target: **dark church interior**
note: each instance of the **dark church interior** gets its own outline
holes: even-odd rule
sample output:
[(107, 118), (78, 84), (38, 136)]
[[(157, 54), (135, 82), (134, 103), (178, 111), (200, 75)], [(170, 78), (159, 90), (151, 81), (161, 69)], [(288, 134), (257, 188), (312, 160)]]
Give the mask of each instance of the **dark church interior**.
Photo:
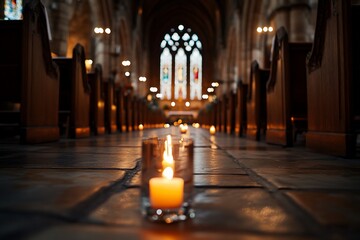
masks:
[(360, 0), (0, 0), (0, 239), (162, 239), (171, 240), (194, 239), (291, 240), (314, 239), (360, 239), (360, 71)]

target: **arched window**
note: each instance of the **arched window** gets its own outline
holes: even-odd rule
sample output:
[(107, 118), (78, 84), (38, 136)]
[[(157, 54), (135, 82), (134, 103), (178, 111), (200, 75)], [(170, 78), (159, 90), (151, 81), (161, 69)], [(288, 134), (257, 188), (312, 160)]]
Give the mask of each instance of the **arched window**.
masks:
[(196, 99), (201, 100), (202, 90), (202, 56), (201, 54), (202, 44), (197, 35), (193, 33), (190, 28), (186, 28), (182, 25), (180, 25), (176, 28), (172, 28), (169, 33), (165, 34), (164, 38), (160, 45), (161, 49), (160, 62), (160, 91), (162, 99), (184, 99), (189, 98), (192, 100)]
[(5, 20), (18, 20), (22, 19), (22, 0), (5, 0), (4, 6), (4, 10)]

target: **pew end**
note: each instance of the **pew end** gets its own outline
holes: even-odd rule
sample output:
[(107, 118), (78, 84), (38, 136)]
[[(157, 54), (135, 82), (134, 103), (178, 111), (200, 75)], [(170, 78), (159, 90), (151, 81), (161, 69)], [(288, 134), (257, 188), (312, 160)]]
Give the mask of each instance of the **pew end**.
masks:
[(251, 63), (250, 80), (247, 95), (246, 102), (247, 116), (247, 120), (246, 137), (254, 140), (259, 141), (265, 138), (266, 134), (267, 123), (266, 90), (266, 85), (270, 74), (270, 70), (261, 68), (256, 60)]
[(40, 0), (36, 0), (26, 3), (23, 12), (24, 20), (16, 20), (0, 21), (0, 31), (4, 34), (0, 39), (0, 50), (2, 54), (0, 61), (0, 71), (2, 74), (2, 86), (0, 92), (0, 97), (1, 107), (8, 106), (8, 109), (2, 108), (1, 119), (5, 121), (1, 125), (7, 129), (14, 128), (15, 130), (14, 134), (19, 134), (21, 143), (29, 144), (56, 141), (59, 139), (58, 119), (57, 113), (58, 109), (59, 83), (59, 77), (58, 68), (51, 59), (51, 54), (44, 7)]
[[(274, 51), (273, 53), (269, 78), (267, 85), (267, 119), (266, 142), (286, 146), (293, 146), (296, 139), (294, 134), (304, 130), (300, 130), (300, 125), (307, 126), (302, 122), (307, 121), (307, 89), (306, 66), (306, 58), (312, 47), (312, 43), (304, 42), (289, 42), (287, 33), (284, 27), (277, 30), (273, 47)], [(294, 123), (291, 122), (291, 118), (295, 119)], [(301, 118), (305, 120), (300, 121)]]
[(81, 138), (90, 136), (90, 87), (89, 85), (85, 67), (85, 57), (84, 48), (78, 44), (73, 49), (73, 58), (59, 57), (54, 58), (54, 61), (58, 64), (60, 71), (60, 85), (59, 108), (59, 127), (63, 136), (70, 138)]

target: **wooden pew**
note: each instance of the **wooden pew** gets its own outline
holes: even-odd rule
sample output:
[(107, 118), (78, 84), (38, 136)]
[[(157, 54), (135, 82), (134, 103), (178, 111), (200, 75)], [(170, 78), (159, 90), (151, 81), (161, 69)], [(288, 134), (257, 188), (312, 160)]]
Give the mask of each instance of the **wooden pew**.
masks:
[(269, 69), (261, 69), (257, 61), (256, 60), (251, 63), (250, 79), (247, 96), (246, 106), (247, 112), (247, 123), (246, 136), (251, 139), (257, 140), (258, 141), (265, 136), (267, 123), (266, 119), (267, 115), (266, 106), (266, 84), (269, 78)]
[(116, 120), (117, 130), (120, 132), (124, 132), (126, 131), (125, 120), (125, 116), (124, 118), (125, 113), (124, 108), (124, 87), (120, 86), (118, 86), (115, 91), (116, 105)]
[(139, 120), (138, 117), (139, 110), (138, 107), (138, 98), (134, 95), (133, 97), (132, 95), (131, 101), (132, 117), (132, 123), (131, 121), (132, 128), (133, 130), (137, 130), (138, 128), (139, 123), (138, 120)]
[[(351, 117), (352, 121), (351, 126), (351, 131), (354, 131), (357, 136), (354, 136), (352, 140), (356, 145), (356, 138), (360, 133), (360, 74), (360, 70), (359, 72), (360, 66), (360, 33), (358, 29), (359, 24), (360, 20), (360, 2), (351, 6), (351, 24), (352, 28), (351, 31), (351, 36), (352, 62), (353, 60), (352, 69), (352, 74), (351, 85), (352, 93), (350, 94), (351, 98)], [(353, 154), (348, 155), (355, 155), (355, 153), (351, 153)], [(358, 151), (360, 147), (358, 144)]]
[(307, 63), (308, 73), (308, 131), (306, 137), (306, 146), (312, 149), (330, 154), (351, 157), (356, 154), (356, 139), (360, 107), (359, 95), (360, 89), (359, 83), (360, 49), (359, 43), (360, 39), (358, 28), (360, 10), (358, 5), (351, 5), (351, 1), (337, 1), (335, 5), (333, 1), (319, 0), (318, 5), (318, 10), (314, 41), (314, 45)]
[(114, 79), (113, 80), (112, 78), (105, 82), (104, 81), (105, 101), (105, 126), (106, 132), (110, 134), (116, 132), (117, 130), (117, 122), (116, 118), (117, 112), (116, 99), (115, 95), (116, 93)]
[(14, 123), (19, 130), (21, 143), (40, 143), (44, 142), (55, 141), (59, 139), (58, 118), (57, 114), (58, 110), (59, 80), (58, 68), (51, 58), (51, 54), (44, 7), (40, 0), (34, 0), (26, 4), (23, 11), (23, 20), (5, 21), (0, 21), (0, 50), (1, 54), (0, 61), (1, 85), (0, 90), (0, 105), (5, 106), (9, 106), (8, 110), (0, 112), (0, 120), (6, 119), (11, 121), (5, 124)]
[[(132, 125), (133, 127), (132, 121), (133, 123), (133, 118), (132, 120), (133, 115), (132, 111), (133, 111), (131, 106), (132, 102), (132, 91), (128, 89), (125, 93), (124, 103), (125, 117), (125, 126), (126, 132), (129, 132), (133, 130)], [(155, 125), (157, 121), (154, 118), (153, 123)]]
[(223, 123), (222, 123), (223, 108), (222, 99), (217, 99), (215, 104), (216, 112), (216, 126), (215, 126), (217, 130), (217, 132), (221, 132), (222, 130)]
[(273, 53), (271, 65), (269, 81), (267, 83), (267, 123), (266, 142), (286, 146), (293, 146), (297, 134), (306, 131), (307, 119), (307, 99), (306, 76), (306, 55), (310, 52), (312, 44), (310, 43), (288, 42), (288, 35), (284, 27), (277, 30), (273, 47)]
[(222, 124), (221, 128), (222, 132), (227, 133), (228, 129), (228, 118), (230, 109), (229, 108), (229, 96), (225, 94), (222, 97), (222, 102), (221, 100), (222, 106), (222, 112), (221, 116), (222, 118), (221, 122)]
[(237, 101), (237, 94), (239, 93), (231, 91), (229, 94), (228, 101), (227, 121), (227, 133), (234, 134), (235, 132), (236, 113)]
[(245, 134), (246, 130), (247, 118), (246, 101), (248, 88), (248, 84), (244, 84), (241, 80), (239, 83), (237, 93), (238, 91), (237, 98), (237, 115), (236, 113), (237, 118), (236, 123), (236, 127), (238, 130), (237, 134), (240, 138), (241, 137)]
[(59, 57), (54, 58), (54, 61), (58, 64), (60, 71), (60, 82), (59, 115), (59, 123), (61, 134), (65, 134), (68, 138), (78, 138), (90, 136), (90, 87), (86, 73), (85, 62), (85, 54), (83, 46), (77, 44), (73, 50), (73, 58)]
[(100, 64), (95, 64), (94, 72), (88, 73), (88, 78), (90, 85), (91, 90), (90, 97), (90, 128), (91, 132), (95, 135), (105, 134), (105, 111), (104, 106), (105, 108), (104, 86), (102, 72), (102, 68)]

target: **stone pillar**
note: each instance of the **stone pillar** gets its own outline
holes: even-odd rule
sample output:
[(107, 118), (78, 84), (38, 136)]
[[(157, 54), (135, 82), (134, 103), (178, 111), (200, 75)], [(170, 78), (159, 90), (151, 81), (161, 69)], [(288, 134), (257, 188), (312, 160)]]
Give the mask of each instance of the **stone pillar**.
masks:
[(311, 8), (309, 0), (294, 0), (282, 1), (272, 1), (270, 5), (268, 13), (270, 22), (273, 27), (275, 31), (282, 26), (286, 29), (289, 35), (289, 42), (304, 41), (312, 41), (313, 28), (310, 23), (311, 17)]
[(290, 19), (290, 29), (289, 40), (292, 41), (311, 41), (311, 33), (312, 28), (310, 24), (310, 18), (311, 16), (310, 11), (310, 7), (308, 4), (304, 3), (299, 3), (295, 4), (295, 2), (290, 9), (289, 17)]
[(69, 31), (69, 22), (72, 16), (73, 12), (73, 6), (71, 0), (60, 0), (56, 2), (53, 2), (50, 6), (51, 18), (50, 22), (52, 35), (51, 48), (52, 52), (53, 52), (59, 56), (65, 56), (67, 52), (67, 43)]

